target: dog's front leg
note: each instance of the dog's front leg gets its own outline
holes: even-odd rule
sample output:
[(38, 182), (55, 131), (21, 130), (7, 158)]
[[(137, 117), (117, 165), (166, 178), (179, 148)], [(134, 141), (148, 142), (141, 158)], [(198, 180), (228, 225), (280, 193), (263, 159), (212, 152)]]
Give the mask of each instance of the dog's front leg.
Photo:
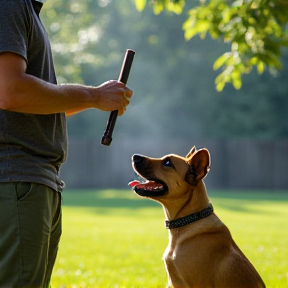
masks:
[(172, 250), (170, 254), (168, 247), (164, 255), (164, 262), (167, 275), (168, 279), (168, 288), (184, 288), (186, 287), (185, 282), (182, 278), (175, 265), (175, 262), (173, 258), (173, 252)]

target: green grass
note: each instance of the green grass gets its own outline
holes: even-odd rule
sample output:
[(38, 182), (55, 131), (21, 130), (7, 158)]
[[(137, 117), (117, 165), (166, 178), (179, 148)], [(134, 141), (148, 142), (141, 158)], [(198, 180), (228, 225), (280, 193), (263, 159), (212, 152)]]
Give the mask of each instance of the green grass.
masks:
[[(119, 288), (146, 287), (165, 287), (167, 280), (162, 259), (163, 253), (167, 245), (168, 235), (164, 225), (164, 216), (161, 205), (153, 201), (140, 198), (128, 190), (112, 190), (90, 191), (85, 190), (71, 191), (66, 190), (63, 194), (63, 232), (59, 252), (52, 279), (53, 288), (115, 287)], [(229, 228), (234, 239), (259, 272), (268, 288), (288, 288), (288, 211), (287, 207), (288, 193), (284, 192), (280, 193), (227, 191), (223, 192), (212, 191), (209, 195), (215, 209), (215, 212)]]

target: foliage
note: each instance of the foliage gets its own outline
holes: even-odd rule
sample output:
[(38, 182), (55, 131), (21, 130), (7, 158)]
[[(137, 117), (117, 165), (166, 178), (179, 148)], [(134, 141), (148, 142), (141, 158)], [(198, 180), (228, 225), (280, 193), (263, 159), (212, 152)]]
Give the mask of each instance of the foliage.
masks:
[[(230, 51), (225, 53), (216, 60), (213, 68), (216, 70), (221, 68), (221, 73), (217, 77), (215, 81), (217, 90), (222, 91), (226, 83), (231, 82), (236, 89), (242, 88), (242, 75), (250, 72), (253, 66), (256, 66), (259, 74), (262, 74), (266, 65), (272, 71), (283, 68), (280, 60), (281, 52), (281, 47), (288, 47), (288, 35), (286, 27), (288, 22), (288, 2), (284, 0), (201, 0), (199, 5), (189, 10), (187, 20), (183, 23), (183, 28), (186, 41), (198, 34), (203, 39), (209, 33), (214, 40), (220, 37), (226, 43), (230, 43)], [(175, 13), (180, 13), (185, 1), (156, 0), (154, 6), (155, 14), (164, 8)], [(144, 9), (145, 0), (135, 0), (136, 6), (139, 10)]]
[[(155, 14), (159, 14), (160, 13), (165, 9), (166, 9), (177, 14), (181, 14), (183, 10), (183, 8), (185, 4), (185, 0), (176, 0), (172, 1), (168, 0), (159, 0), (157, 1), (153, 1), (153, 9)], [(140, 11), (141, 11), (145, 8), (146, 4), (146, 0), (135, 0), (136, 8)]]
[[(167, 279), (163, 263), (161, 259), (168, 242), (168, 236), (163, 224), (164, 214), (160, 205), (153, 201), (140, 198), (128, 190), (107, 190), (93, 191), (83, 190), (67, 191), (63, 195), (63, 232), (58, 256), (52, 277), (52, 285), (56, 288), (65, 287), (69, 288), (102, 287), (165, 287)], [(283, 229), (287, 223), (287, 193), (282, 193), (254, 191), (232, 191), (220, 192), (210, 191), (210, 199), (214, 206), (216, 213), (229, 228), (236, 242), (254, 265), (262, 277), (267, 287), (286, 287), (288, 270), (287, 253), (287, 229)]]

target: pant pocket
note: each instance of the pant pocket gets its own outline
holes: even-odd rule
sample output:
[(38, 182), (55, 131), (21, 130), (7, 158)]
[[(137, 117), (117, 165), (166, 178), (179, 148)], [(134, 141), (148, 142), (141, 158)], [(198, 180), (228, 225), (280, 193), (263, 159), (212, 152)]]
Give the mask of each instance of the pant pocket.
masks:
[(17, 201), (20, 201), (28, 195), (31, 190), (32, 184), (31, 182), (20, 182), (15, 184), (15, 188), (17, 197)]

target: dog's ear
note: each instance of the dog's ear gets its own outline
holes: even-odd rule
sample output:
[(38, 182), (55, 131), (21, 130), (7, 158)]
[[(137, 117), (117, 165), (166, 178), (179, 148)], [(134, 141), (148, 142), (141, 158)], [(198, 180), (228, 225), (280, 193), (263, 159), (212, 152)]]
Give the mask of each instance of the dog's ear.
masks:
[(195, 154), (196, 148), (194, 145), (186, 156), (186, 158), (190, 158), (191, 157), (194, 152)]
[(190, 159), (188, 159), (189, 169), (186, 174), (185, 176), (185, 180), (190, 184), (194, 186), (197, 186), (198, 182), (206, 176), (209, 171), (210, 167), (210, 155), (208, 150), (206, 149), (201, 149), (197, 151), (197, 152), (190, 156)]

